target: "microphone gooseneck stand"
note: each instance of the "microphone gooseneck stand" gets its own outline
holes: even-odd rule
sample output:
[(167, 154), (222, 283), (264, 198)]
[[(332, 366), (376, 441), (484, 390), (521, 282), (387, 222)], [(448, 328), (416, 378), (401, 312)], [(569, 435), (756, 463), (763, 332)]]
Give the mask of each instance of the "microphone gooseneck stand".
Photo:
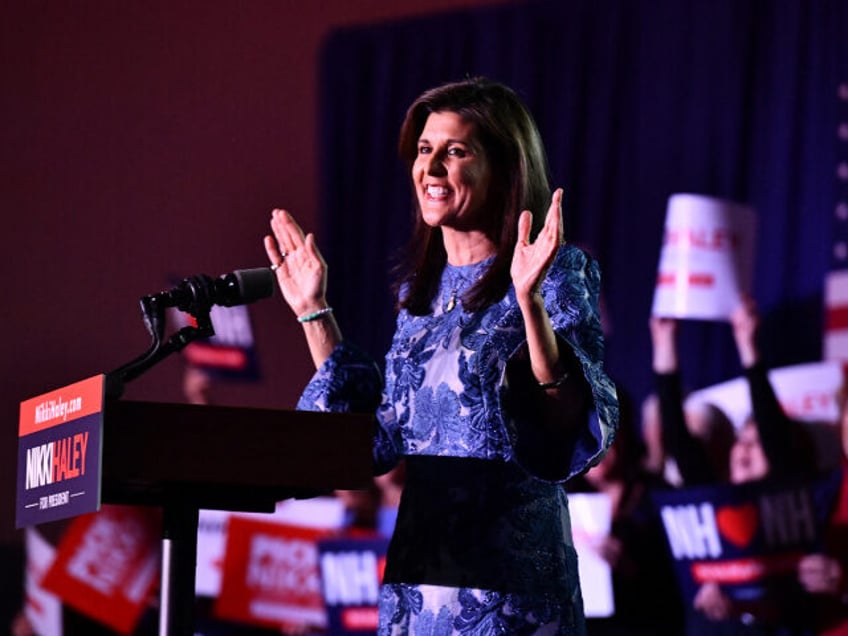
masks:
[[(191, 636), (194, 632), (194, 616), (197, 540), (199, 509), (187, 496), (175, 491), (165, 498), (163, 506), (159, 636)], [(197, 325), (184, 327), (163, 342), (166, 307), (175, 305), (166, 292), (143, 297), (140, 302), (144, 322), (152, 338), (151, 346), (146, 352), (129, 362), (106, 374), (105, 391), (107, 399), (118, 399), (123, 393), (125, 383), (136, 378), (169, 355), (182, 349), (194, 340), (215, 335), (210, 315), (212, 303), (211, 294), (205, 293), (209, 277), (199, 276), (184, 280), (182, 285), (191, 292), (176, 306), (194, 317)]]
[[(152, 339), (149, 349), (139, 356), (106, 374), (106, 398), (117, 399), (121, 397), (125, 384), (139, 376), (169, 355), (179, 351), (196, 339), (210, 337), (215, 334), (210, 315), (214, 299), (207, 289), (212, 280), (205, 276), (196, 276), (184, 280), (180, 287), (189, 291), (174, 302), (173, 292), (161, 292), (157, 294), (145, 296), (140, 299), (140, 306), (144, 323)], [(163, 342), (165, 326), (165, 309), (173, 306), (195, 317), (196, 325), (183, 327)]]

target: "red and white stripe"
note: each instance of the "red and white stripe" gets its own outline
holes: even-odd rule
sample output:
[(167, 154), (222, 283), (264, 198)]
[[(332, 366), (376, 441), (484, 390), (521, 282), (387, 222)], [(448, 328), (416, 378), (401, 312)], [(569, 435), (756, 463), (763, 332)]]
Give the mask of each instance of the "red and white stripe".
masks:
[(825, 278), (825, 321), (823, 354), (824, 360), (833, 360), (848, 361), (848, 269), (830, 271)]

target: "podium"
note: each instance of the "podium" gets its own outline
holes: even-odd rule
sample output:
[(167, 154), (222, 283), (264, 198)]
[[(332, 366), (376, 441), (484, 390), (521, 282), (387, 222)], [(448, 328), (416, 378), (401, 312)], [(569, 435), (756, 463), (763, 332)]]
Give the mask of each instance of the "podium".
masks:
[(101, 495), (103, 503), (156, 506), (163, 510), (160, 636), (183, 636), (193, 634), (198, 517), (200, 508), (273, 513), (277, 500), (327, 495), (336, 489), (364, 489), (370, 486), (373, 475), (371, 455), (373, 426), (373, 415), (327, 413), (115, 400), (106, 400), (103, 416)]

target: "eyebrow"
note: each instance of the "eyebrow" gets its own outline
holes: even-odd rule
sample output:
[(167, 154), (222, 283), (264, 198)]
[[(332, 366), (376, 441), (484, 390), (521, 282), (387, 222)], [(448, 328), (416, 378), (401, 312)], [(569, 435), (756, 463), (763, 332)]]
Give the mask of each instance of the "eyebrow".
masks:
[[(473, 147), (473, 142), (460, 139), (448, 139), (445, 141), (449, 144), (461, 144), (469, 147)], [(430, 140), (424, 137), (420, 137), (417, 143), (433, 143)]]

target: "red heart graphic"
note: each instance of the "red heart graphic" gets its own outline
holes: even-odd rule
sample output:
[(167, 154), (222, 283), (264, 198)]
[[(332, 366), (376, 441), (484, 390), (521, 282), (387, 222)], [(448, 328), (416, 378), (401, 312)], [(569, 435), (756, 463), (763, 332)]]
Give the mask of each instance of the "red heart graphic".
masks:
[(717, 523), (720, 533), (731, 543), (740, 548), (747, 546), (751, 541), (758, 527), (759, 520), (758, 511), (754, 504), (745, 504), (738, 506), (727, 506), (719, 509), (716, 516)]

